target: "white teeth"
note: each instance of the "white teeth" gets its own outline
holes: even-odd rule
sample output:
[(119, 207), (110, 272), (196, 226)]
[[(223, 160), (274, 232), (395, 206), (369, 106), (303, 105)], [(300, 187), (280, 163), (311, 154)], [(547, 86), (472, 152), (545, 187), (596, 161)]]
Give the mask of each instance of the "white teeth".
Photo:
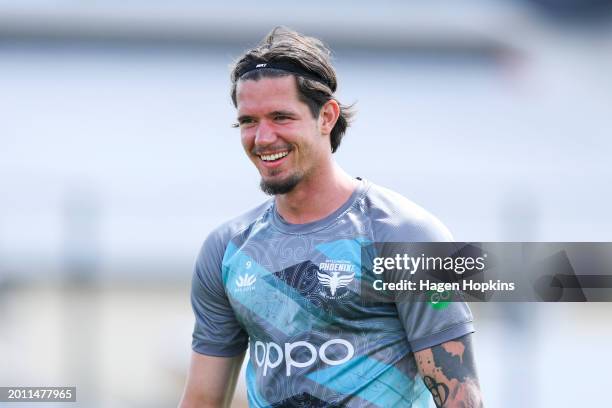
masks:
[(277, 160), (284, 157), (288, 155), (289, 152), (287, 151), (285, 152), (281, 152), (269, 155), (261, 155), (260, 158), (265, 161), (272, 161)]

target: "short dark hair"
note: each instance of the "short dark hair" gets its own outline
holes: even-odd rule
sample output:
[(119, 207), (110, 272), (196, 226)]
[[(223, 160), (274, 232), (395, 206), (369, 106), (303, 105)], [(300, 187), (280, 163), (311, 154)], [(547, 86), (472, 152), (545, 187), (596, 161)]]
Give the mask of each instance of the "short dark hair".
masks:
[[(318, 117), (322, 106), (328, 101), (334, 98), (340, 107), (340, 115), (330, 134), (331, 152), (335, 153), (343, 137), (354, 116), (353, 105), (348, 106), (340, 104), (333, 94), (337, 88), (337, 79), (335, 71), (331, 63), (331, 51), (318, 39), (303, 35), (285, 27), (280, 26), (273, 29), (261, 42), (258, 46), (248, 51), (234, 63), (231, 73), (231, 96), (233, 104), (237, 107), (236, 92), (238, 80), (258, 80), (264, 77), (272, 77), (295, 76), (299, 99), (307, 105), (314, 118)], [(291, 62), (323, 79), (323, 82), (283, 70), (271, 68), (263, 68), (250, 71), (240, 76), (243, 69), (254, 61), (272, 62), (282, 60)]]

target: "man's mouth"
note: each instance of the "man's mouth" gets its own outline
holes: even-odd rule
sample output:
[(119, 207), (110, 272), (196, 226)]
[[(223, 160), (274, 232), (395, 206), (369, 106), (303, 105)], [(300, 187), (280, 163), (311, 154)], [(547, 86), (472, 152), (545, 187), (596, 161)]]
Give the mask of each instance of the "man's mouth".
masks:
[(289, 154), (289, 151), (280, 151), (282, 152), (278, 152), (270, 154), (262, 154), (258, 155), (262, 161), (267, 162), (274, 162), (281, 159), (285, 157)]

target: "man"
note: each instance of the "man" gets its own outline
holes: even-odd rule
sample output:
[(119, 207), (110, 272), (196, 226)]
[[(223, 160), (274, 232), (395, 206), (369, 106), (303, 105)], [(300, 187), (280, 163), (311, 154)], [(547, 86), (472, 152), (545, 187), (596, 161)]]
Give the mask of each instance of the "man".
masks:
[(351, 109), (340, 104), (334, 96), (337, 84), (328, 49), (319, 41), (284, 28), (276, 28), (255, 48), (239, 59), (232, 70), (232, 99), (237, 110), (242, 146), (259, 172), (263, 191), (275, 197), (215, 230), (207, 238), (197, 259), (192, 285), (192, 303), (196, 318), (191, 365), (181, 408), (228, 406), (247, 346), (250, 356), (246, 373), (249, 403), (253, 407), (316, 407), (335, 406), (358, 407), (426, 407), (432, 397), (437, 407), (482, 407), (471, 344), (472, 316), (466, 304), (458, 302), (438, 311), (426, 303), (367, 303), (360, 300), (361, 259), (360, 249), (363, 242), (394, 242), (448, 241), (452, 237), (440, 222), (404, 197), (366, 181), (348, 176), (333, 160), (332, 154), (336, 151), (351, 118)]

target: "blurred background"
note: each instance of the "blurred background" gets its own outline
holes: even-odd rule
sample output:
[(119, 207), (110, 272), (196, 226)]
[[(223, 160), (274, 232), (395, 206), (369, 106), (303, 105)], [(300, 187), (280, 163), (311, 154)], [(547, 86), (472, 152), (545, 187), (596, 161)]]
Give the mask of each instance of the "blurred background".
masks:
[[(0, 0), (0, 386), (77, 386), (78, 403), (65, 406), (129, 408), (175, 406), (180, 398), (188, 366), (193, 318), (188, 297), (192, 265), (202, 241), (213, 227), (263, 201), (256, 171), (242, 153), (229, 94), (229, 64), (244, 51), (279, 23), (322, 39), (333, 48), (340, 82), (339, 100), (356, 104), (358, 115), (336, 157), (347, 171), (398, 191), (437, 215), (460, 241), (612, 241), (612, 75), (612, 0), (602, 0), (334, 1), (315, 0), (294, 5), (279, 1), (208, 4), (191, 0), (161, 1)], [(487, 407), (601, 407), (610, 386), (612, 307), (605, 303), (571, 304), (531, 304), (474, 304), (477, 360)], [(235, 407), (246, 406), (243, 380), (236, 395)]]

